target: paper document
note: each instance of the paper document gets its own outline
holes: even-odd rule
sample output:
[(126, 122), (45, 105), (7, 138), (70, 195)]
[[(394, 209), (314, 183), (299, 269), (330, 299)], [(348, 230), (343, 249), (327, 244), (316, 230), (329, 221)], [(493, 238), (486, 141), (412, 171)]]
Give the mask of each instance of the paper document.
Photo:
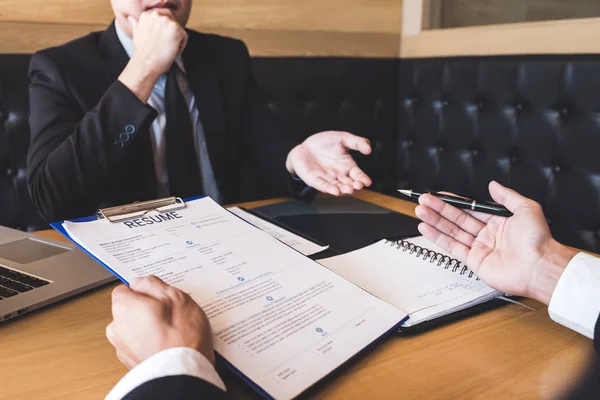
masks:
[(253, 225), (300, 252), (306, 256), (318, 253), (329, 248), (329, 246), (321, 246), (300, 236), (286, 230), (280, 227), (254, 215), (238, 207), (230, 207), (228, 210)]
[[(318, 262), (386, 302), (410, 315), (409, 321), (404, 325), (408, 326), (422, 320), (436, 317), (459, 308), (465, 308), (477, 302), (498, 296), (499, 293), (474, 277), (447, 269), (435, 262), (418, 257), (414, 253), (400, 249), (384, 240), (370, 246), (342, 255), (320, 260)], [(420, 248), (442, 255), (448, 254), (443, 250), (423, 237), (417, 237), (406, 240)]]
[(204, 309), (210, 320), (216, 351), (269, 395), (278, 399), (295, 397), (397, 325), (406, 315), (309, 259), (266, 233), (233, 215), (208, 198), (188, 202), (184, 209), (159, 214), (154, 211), (144, 217), (117, 223), (101, 220), (83, 223), (64, 222), (64, 226), (72, 238), (127, 281), (152, 274), (188, 293)]

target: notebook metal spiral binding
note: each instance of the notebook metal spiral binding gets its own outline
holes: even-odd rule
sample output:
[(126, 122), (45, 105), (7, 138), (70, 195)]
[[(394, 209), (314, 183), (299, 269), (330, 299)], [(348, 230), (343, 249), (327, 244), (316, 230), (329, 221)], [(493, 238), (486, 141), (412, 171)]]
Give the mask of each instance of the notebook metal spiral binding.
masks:
[(405, 252), (408, 251), (410, 255), (414, 254), (416, 258), (422, 256), (422, 260), (429, 260), (432, 264), (437, 261), (437, 265), (440, 266), (444, 265), (444, 269), (450, 269), (454, 272), (459, 272), (460, 275), (464, 275), (468, 273), (467, 277), (470, 278), (474, 277), (478, 280), (480, 279), (465, 265), (458, 260), (423, 247), (414, 244), (407, 240), (400, 238), (390, 238), (385, 239), (386, 243), (397, 248)]

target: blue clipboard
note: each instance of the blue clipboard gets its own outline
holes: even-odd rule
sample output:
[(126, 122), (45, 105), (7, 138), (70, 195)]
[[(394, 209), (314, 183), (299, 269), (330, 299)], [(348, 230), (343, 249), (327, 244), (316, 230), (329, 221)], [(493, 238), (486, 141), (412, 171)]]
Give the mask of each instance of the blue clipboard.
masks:
[[(378, 343), (401, 326), (409, 317), (407, 316), (395, 326), (365, 347), (336, 368), (309, 387), (306, 388), (305, 392), (320, 382), (328, 377), (336, 371), (344, 367)], [(223, 364), (261, 396), (266, 399), (275, 400), (265, 390), (249, 378), (232, 364), (216, 352), (217, 357)], [(83, 251), (91, 257), (97, 262), (109, 271), (125, 284), (129, 285), (129, 282), (126, 280), (114, 270), (100, 260), (80, 245), (68, 234), (63, 225), (64, 221), (51, 223), (50, 226), (59, 232), (79, 247)], [(98, 215), (69, 220), (74, 223), (83, 222), (88, 222), (98, 220)], [(200, 196), (182, 200), (186, 203), (203, 198), (205, 196)]]

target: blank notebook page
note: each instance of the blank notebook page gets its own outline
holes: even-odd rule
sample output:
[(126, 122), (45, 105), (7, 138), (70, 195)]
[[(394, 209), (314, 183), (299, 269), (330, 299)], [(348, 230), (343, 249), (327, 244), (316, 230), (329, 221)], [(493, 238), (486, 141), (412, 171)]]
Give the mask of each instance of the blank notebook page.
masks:
[[(452, 268), (444, 269), (446, 262), (441, 265), (436, 261), (423, 260), (423, 255), (417, 257), (416, 252), (404, 251), (395, 244), (384, 240), (353, 252), (317, 261), (321, 264), (379, 298), (410, 315), (412, 323), (434, 316), (442, 315), (495, 296), (500, 294), (472, 275), (469, 279), (469, 272), (461, 276), (460, 269), (452, 273)], [(410, 243), (443, 255), (449, 254), (422, 236), (405, 240)]]

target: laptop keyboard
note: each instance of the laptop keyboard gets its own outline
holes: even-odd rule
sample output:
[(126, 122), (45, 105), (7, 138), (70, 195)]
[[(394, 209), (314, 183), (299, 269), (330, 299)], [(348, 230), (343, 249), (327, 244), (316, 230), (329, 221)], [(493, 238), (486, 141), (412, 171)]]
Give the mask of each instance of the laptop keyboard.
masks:
[(18, 271), (2, 267), (0, 267), (0, 301), (7, 298), (44, 286), (50, 283), (48, 281), (18, 272)]

